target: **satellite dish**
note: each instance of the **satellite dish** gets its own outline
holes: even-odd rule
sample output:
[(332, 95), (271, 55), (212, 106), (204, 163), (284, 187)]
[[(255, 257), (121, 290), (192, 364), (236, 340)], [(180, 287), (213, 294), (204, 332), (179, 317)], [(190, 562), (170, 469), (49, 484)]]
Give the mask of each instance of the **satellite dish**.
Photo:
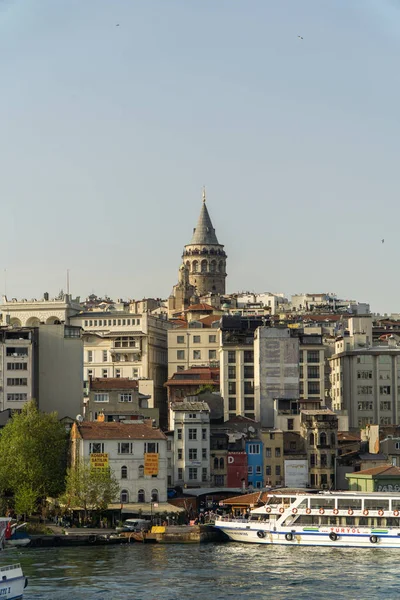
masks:
[(248, 431), (253, 433), (254, 431), (255, 433), (255, 428), (253, 426), (249, 426), (248, 429)]
[(77, 420), (80, 424), (83, 420), (83, 416), (79, 414), (76, 417), (76, 422)]

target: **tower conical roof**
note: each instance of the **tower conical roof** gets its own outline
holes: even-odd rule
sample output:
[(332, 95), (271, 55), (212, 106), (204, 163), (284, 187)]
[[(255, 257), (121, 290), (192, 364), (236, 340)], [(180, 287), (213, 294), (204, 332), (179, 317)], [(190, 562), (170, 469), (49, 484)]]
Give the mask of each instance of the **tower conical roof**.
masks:
[(194, 230), (190, 245), (219, 245), (219, 243), (214, 230), (206, 205), (205, 200), (205, 196), (203, 196), (203, 202), (200, 214), (196, 228)]

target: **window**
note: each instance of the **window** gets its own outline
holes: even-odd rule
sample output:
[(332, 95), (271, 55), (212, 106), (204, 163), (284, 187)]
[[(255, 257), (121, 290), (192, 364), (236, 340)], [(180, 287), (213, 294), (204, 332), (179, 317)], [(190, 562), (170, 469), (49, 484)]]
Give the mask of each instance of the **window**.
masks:
[(108, 358), (108, 354), (107, 350), (103, 350), (102, 354), (102, 358), (103, 362), (107, 362)]
[(271, 457), (272, 455), (271, 449), (270, 447), (266, 447), (265, 450), (265, 456), (267, 457)]
[(183, 480), (183, 468), (178, 468), (178, 480)]
[(144, 445), (144, 452), (147, 453), (158, 453), (159, 448), (158, 447), (158, 443), (152, 442), (146, 442)]
[(121, 376), (121, 369), (116, 369), (115, 372), (115, 376), (116, 378), (120, 378)]
[(244, 394), (254, 394), (254, 383), (251, 381), (244, 381)]
[(188, 435), (188, 439), (191, 440), (197, 440), (197, 429), (195, 428), (189, 428)]
[(192, 419), (196, 419), (197, 418), (197, 414), (195, 413), (188, 413), (188, 418)]
[(327, 455), (325, 454), (321, 454), (321, 467), (327, 467)]
[(98, 321), (96, 320), (94, 320), (94, 326), (98, 326)]
[(209, 350), (208, 352), (209, 356), (209, 360), (215, 360), (217, 358), (216, 354), (216, 350)]
[(314, 454), (310, 454), (310, 466), (312, 467), (316, 466), (317, 462), (316, 459), (316, 455)]
[(141, 488), (138, 492), (138, 502), (141, 503), (145, 503), (145, 491), (142, 489)]
[(109, 394), (107, 393), (95, 393), (94, 398), (94, 402), (109, 402)]
[(280, 476), (281, 474), (281, 467), (280, 465), (276, 465), (275, 468), (275, 474), (276, 476)]
[(320, 385), (319, 381), (308, 381), (308, 394), (311, 395), (319, 395), (320, 393)]
[(254, 351), (252, 350), (245, 350), (244, 353), (244, 363), (254, 363)]
[(7, 401), (11, 402), (18, 401), (26, 401), (27, 399), (27, 393), (8, 393), (7, 396)]
[(195, 448), (189, 448), (189, 460), (197, 460), (197, 449)]
[(139, 377), (139, 369), (135, 368), (133, 368), (132, 371), (132, 376), (135, 380), (136, 379)]
[(236, 397), (229, 397), (229, 410), (231, 411), (235, 411), (236, 409)]
[(362, 385), (358, 385), (357, 388), (357, 394), (360, 395), (372, 395), (373, 393), (373, 386)]
[(261, 465), (257, 465), (256, 468), (256, 475), (261, 475), (262, 473), (262, 469)]
[(209, 335), (209, 343), (216, 343), (216, 335)]
[(219, 463), (219, 467), (220, 469), (224, 469), (224, 458), (222, 457), (220, 457)]
[(196, 467), (189, 467), (189, 480), (197, 480), (198, 474), (197, 476), (198, 470)]
[(177, 353), (177, 359), (180, 360), (184, 360), (185, 358), (185, 351), (183, 350), (178, 350)]
[(122, 402), (132, 402), (132, 394), (130, 393), (122, 393), (120, 394), (119, 395), (119, 401)]
[(7, 369), (10, 370), (27, 370), (27, 363), (20, 363), (14, 362), (16, 363), (7, 363)]
[(144, 466), (142, 465), (141, 464), (138, 468), (138, 476), (139, 478), (143, 478), (144, 476)]
[(89, 444), (89, 454), (105, 453), (104, 452), (104, 443), (94, 442), (93, 442)]
[(93, 352), (94, 351), (91, 350), (87, 351), (87, 362), (93, 362)]
[(10, 357), (28, 356), (28, 348), (16, 347), (7, 347), (6, 352), (6, 356)]
[(172, 449), (172, 442), (173, 441), (169, 440), (167, 442), (167, 451), (171, 451)]
[(244, 400), (244, 409), (247, 411), (254, 411), (254, 398), (252, 397), (245, 397)]
[(300, 351), (299, 354), (299, 363), (302, 364), (303, 362), (303, 351)]
[(271, 467), (272, 466), (268, 465), (266, 467), (266, 476), (271, 476)]
[(260, 444), (258, 443), (248, 444), (248, 454), (260, 454)]
[(118, 454), (132, 454), (133, 452), (133, 443), (127, 442), (120, 442), (122, 443), (118, 443)]
[(158, 490), (156, 489), (152, 489), (151, 494), (151, 501), (154, 502), (158, 502), (159, 497)]
[(314, 446), (315, 444), (315, 437), (313, 433), (310, 433), (309, 438), (309, 444), (310, 446)]
[(292, 451), (296, 451), (296, 443), (295, 441), (291, 441), (290, 444), (290, 450)]
[(395, 446), (396, 450), (400, 450), (400, 442), (395, 442)]
[(326, 446), (327, 444), (327, 437), (325, 432), (321, 432), (319, 442), (320, 440), (320, 446)]
[(228, 394), (231, 395), (235, 395), (236, 393), (236, 382), (234, 381), (229, 381), (228, 384)]
[(244, 379), (254, 379), (254, 366), (244, 366)]
[(126, 466), (122, 466), (121, 469), (121, 479), (127, 479), (127, 468)]
[(203, 467), (202, 470), (202, 482), (206, 482), (208, 480), (207, 467)]
[(253, 466), (249, 465), (248, 468), (248, 475), (253, 475)]
[(177, 429), (177, 439), (180, 440), (182, 439), (182, 429)]
[(380, 401), (380, 410), (383, 411), (390, 411), (391, 409), (392, 403), (389, 401)]
[(228, 379), (236, 379), (236, 366), (229, 365), (228, 368)]
[(287, 421), (287, 427), (288, 431), (293, 431), (294, 429), (294, 419), (290, 418), (288, 418)]
[(270, 440), (274, 440), (275, 438), (275, 433), (270, 433)]
[(201, 351), (199, 350), (193, 350), (193, 360), (200, 360), (201, 358)]
[(215, 457), (214, 460), (214, 469), (218, 469), (219, 467), (219, 461), (217, 457)]
[(357, 378), (360, 379), (372, 379), (372, 371), (358, 371), (357, 374)]
[(26, 386), (27, 384), (27, 378), (7, 378), (7, 385), (10, 386)]
[(310, 363), (319, 363), (319, 353), (318, 349), (317, 351), (311, 350), (313, 351), (307, 351), (307, 362)]
[(233, 364), (237, 363), (236, 362), (236, 352), (234, 351), (228, 351), (228, 363)]
[(319, 366), (308, 366), (307, 370), (308, 378), (309, 379), (319, 379), (319, 374), (320, 376), (319, 370)]
[(102, 372), (102, 376), (103, 378), (107, 378), (108, 376), (108, 371), (107, 369), (103, 369)]
[(128, 490), (123, 490), (121, 491), (120, 500), (121, 504), (124, 503), (129, 503), (129, 494)]
[(385, 386), (380, 386), (379, 390), (381, 395), (387, 395), (391, 393), (391, 386), (387, 386), (389, 385)]
[(199, 335), (194, 335), (193, 338), (193, 343), (200, 343), (201, 341), (201, 336)]
[(207, 450), (208, 449), (204, 448), (202, 450), (202, 460), (207, 460)]
[(207, 438), (207, 429), (203, 428), (202, 431), (202, 440), (206, 440)]

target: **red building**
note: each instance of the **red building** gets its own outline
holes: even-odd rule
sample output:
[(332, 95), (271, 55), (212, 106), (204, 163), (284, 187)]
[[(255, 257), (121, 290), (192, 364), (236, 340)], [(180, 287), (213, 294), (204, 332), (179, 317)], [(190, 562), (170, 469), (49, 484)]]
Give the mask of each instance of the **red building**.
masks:
[(227, 459), (227, 488), (234, 488), (247, 487), (247, 475), (248, 473), (247, 456), (246, 452), (228, 452)]

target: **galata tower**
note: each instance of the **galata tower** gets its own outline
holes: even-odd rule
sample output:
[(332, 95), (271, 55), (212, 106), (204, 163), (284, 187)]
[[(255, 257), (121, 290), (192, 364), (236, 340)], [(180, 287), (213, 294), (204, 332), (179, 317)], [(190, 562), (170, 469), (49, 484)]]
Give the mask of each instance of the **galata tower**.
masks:
[(226, 276), (226, 262), (227, 256), (224, 250), (224, 246), (219, 244), (206, 204), (206, 197), (205, 190), (203, 190), (203, 200), (200, 214), (196, 228), (194, 228), (192, 238), (189, 244), (185, 246), (183, 251), (182, 260), (188, 274), (189, 279), (189, 283), (195, 287), (197, 296), (209, 294), (225, 294)]

